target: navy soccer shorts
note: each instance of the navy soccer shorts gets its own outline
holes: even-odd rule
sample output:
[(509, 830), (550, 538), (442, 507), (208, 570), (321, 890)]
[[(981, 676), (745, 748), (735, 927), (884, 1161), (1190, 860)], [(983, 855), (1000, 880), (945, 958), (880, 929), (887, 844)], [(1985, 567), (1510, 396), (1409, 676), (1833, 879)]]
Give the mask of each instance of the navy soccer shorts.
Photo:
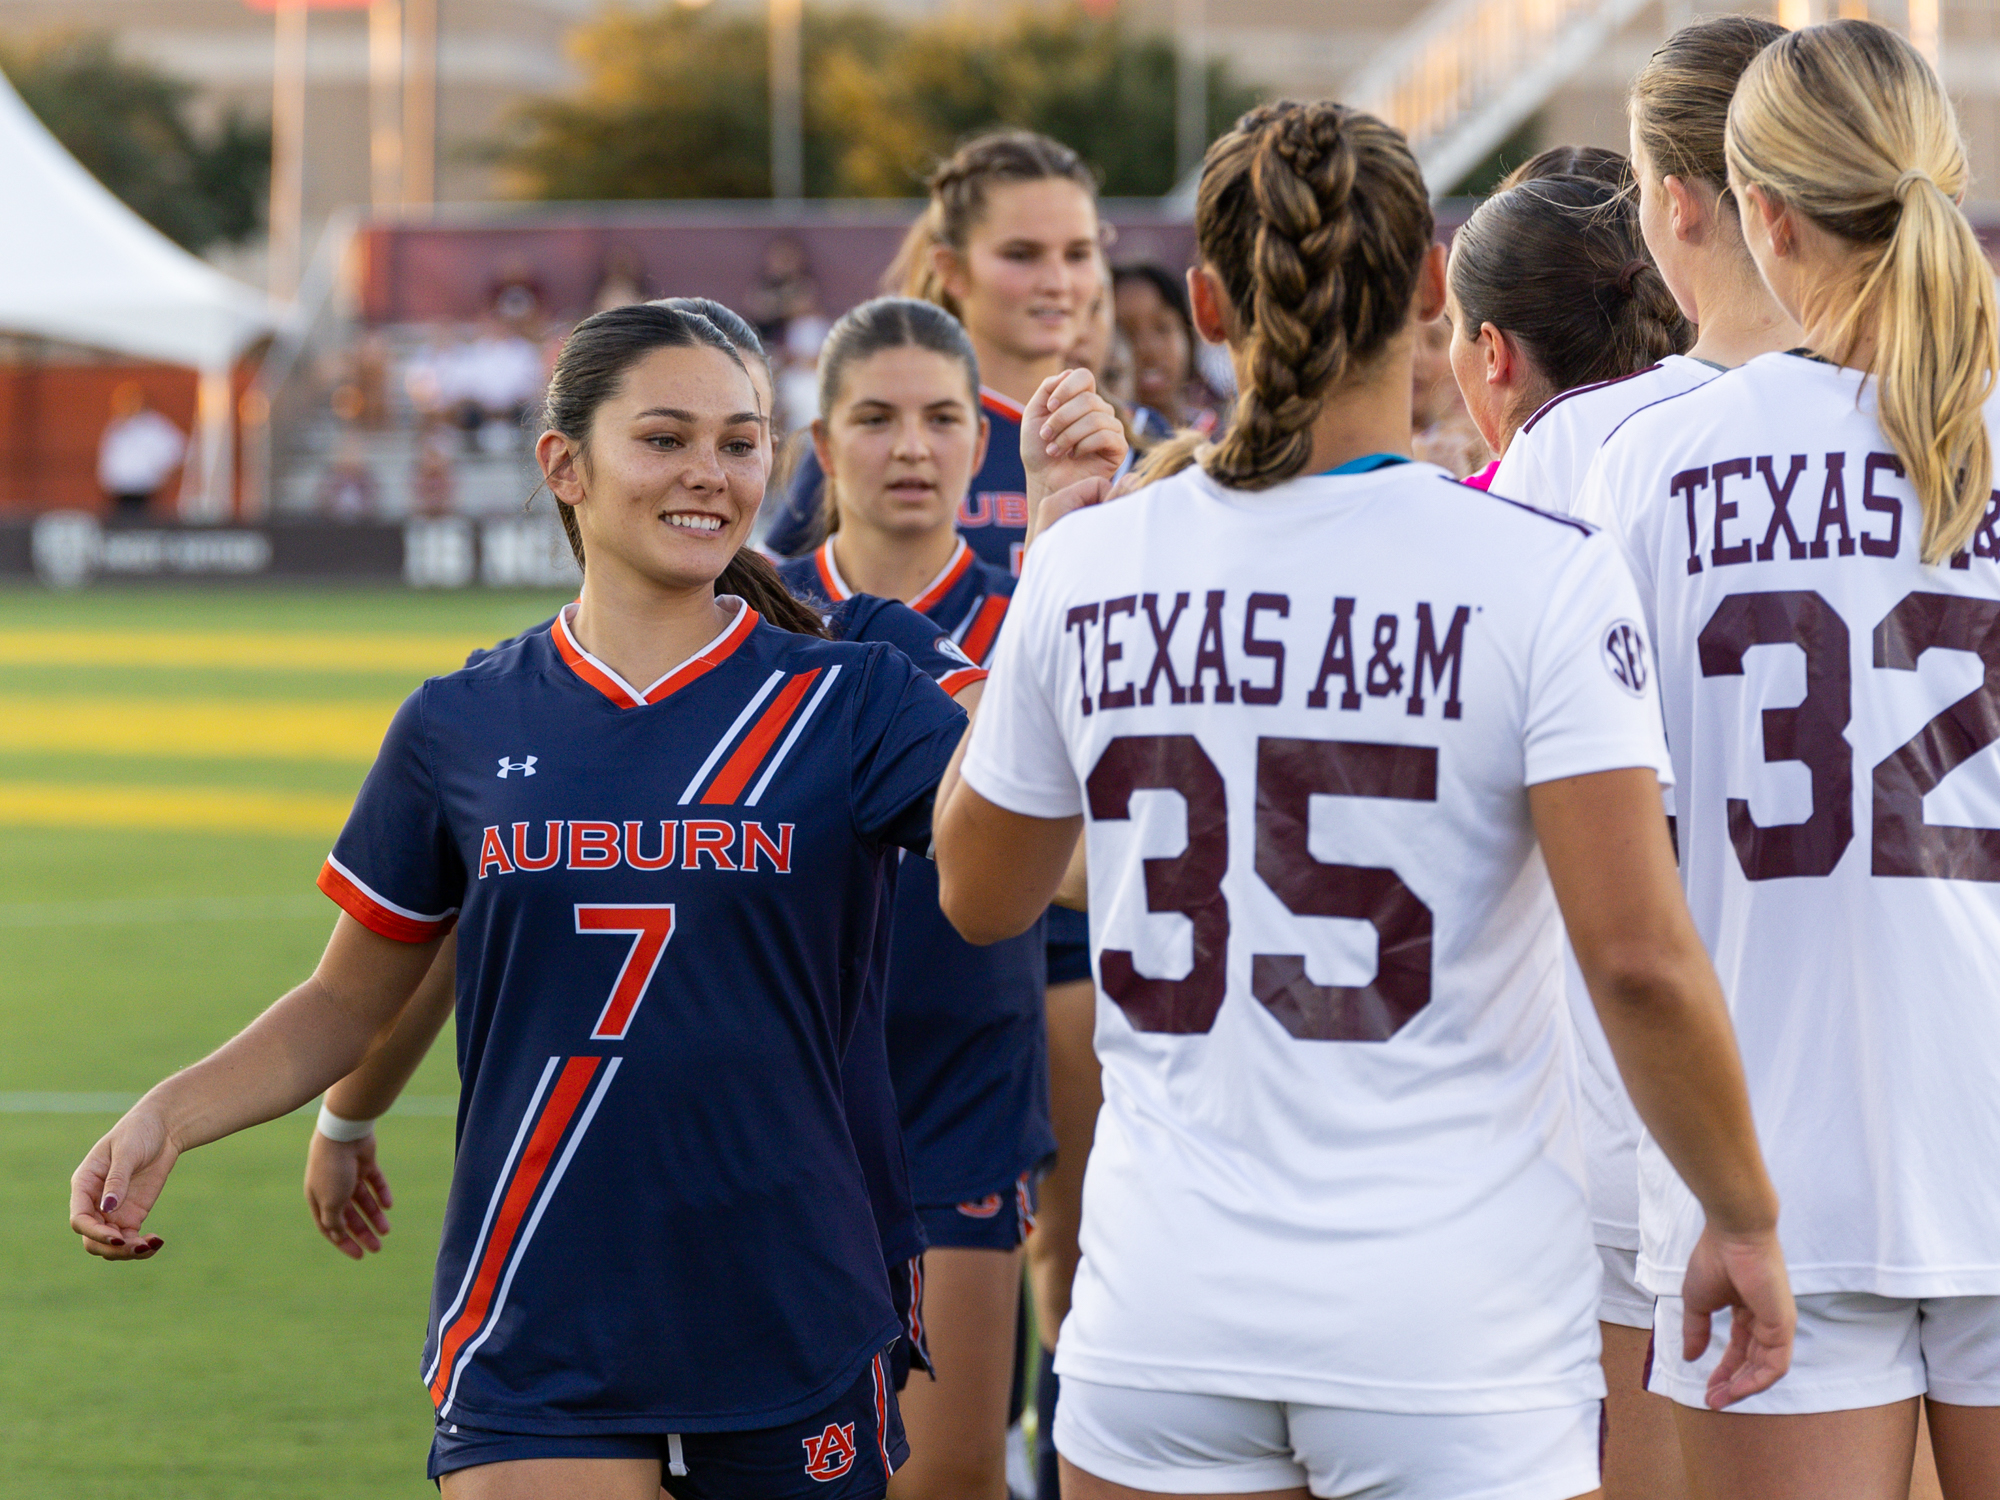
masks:
[(774, 1428), (708, 1433), (529, 1435), (494, 1432), (445, 1421), (437, 1426), (428, 1466), (430, 1477), (490, 1463), (535, 1459), (619, 1458), (658, 1461), (665, 1490), (679, 1500), (882, 1500), (890, 1475), (907, 1459), (909, 1451), (890, 1374), (891, 1352), (884, 1350), (845, 1394), (812, 1416)]
[(1046, 928), (1046, 982), (1050, 985), (1092, 979), (1088, 916), (1084, 913), (1053, 906), (1048, 909)]
[(913, 1367), (918, 1368), (935, 1378), (935, 1368), (928, 1349), (923, 1312), (923, 1258), (920, 1254), (889, 1268), (891, 1296), (904, 1330), (888, 1354), (894, 1390), (903, 1391)]
[(979, 1198), (950, 1205), (919, 1205), (918, 1212), (930, 1249), (985, 1249), (1009, 1251), (1021, 1246), (1035, 1227), (1036, 1178), (1034, 1173), (1023, 1173), (1013, 1183)]

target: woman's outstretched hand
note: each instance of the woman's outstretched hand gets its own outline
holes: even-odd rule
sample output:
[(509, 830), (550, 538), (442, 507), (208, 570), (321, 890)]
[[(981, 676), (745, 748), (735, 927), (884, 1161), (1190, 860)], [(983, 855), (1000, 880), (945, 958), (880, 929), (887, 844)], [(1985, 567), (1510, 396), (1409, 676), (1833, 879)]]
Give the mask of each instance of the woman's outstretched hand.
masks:
[(1043, 497), (1090, 478), (1112, 479), (1124, 461), (1129, 448), (1124, 427), (1111, 403), (1097, 391), (1092, 372), (1078, 367), (1044, 380), (1026, 407), (1021, 426), (1021, 453), (1027, 480), (1031, 515)]
[(71, 1178), (70, 1225), (89, 1254), (109, 1260), (141, 1260), (150, 1258), (163, 1246), (161, 1237), (142, 1233), (143, 1224), (181, 1151), (171, 1139), (163, 1113), (147, 1098), (135, 1105), (92, 1149)]
[(317, 1227), (334, 1248), (349, 1258), (357, 1261), (382, 1249), (381, 1237), (391, 1232), (387, 1210), (393, 1206), (393, 1195), (378, 1162), (377, 1137), (372, 1133), (354, 1142), (335, 1142), (315, 1130), (311, 1136), (304, 1182), (305, 1196)]

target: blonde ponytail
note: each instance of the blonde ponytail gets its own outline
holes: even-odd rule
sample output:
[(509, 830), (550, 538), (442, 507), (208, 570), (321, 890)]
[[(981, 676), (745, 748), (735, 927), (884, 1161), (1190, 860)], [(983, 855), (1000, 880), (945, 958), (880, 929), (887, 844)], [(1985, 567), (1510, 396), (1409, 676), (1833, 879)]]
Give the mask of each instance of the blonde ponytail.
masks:
[(1965, 548), (1986, 510), (1994, 484), (1994, 455), (1984, 412), (2000, 369), (2000, 315), (1991, 267), (1957, 202), (1970, 182), (1966, 152), (1952, 105), (1935, 73), (1908, 41), (1868, 21), (1837, 21), (1791, 33), (1766, 49), (1745, 73), (1730, 109), (1727, 144), (1730, 169), (1738, 183), (1757, 186), (1857, 249), (1851, 273), (1818, 290), (1802, 317), (1808, 328), (1825, 329), (1823, 353), (1847, 364), (1872, 343), (1866, 369), (1876, 382), (1878, 419), (1923, 507), (1922, 559), (1936, 564)]

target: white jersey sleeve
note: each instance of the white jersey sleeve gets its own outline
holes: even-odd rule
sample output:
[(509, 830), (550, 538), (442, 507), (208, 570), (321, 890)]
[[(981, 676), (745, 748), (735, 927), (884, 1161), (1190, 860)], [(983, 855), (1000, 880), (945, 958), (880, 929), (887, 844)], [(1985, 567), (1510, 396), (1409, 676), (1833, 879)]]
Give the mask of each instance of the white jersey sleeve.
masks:
[(1599, 533), (1587, 539), (1549, 589), (1548, 604), (1536, 634), (1525, 733), (1525, 783), (1529, 785), (1616, 768), (1642, 767), (1654, 770), (1665, 785), (1673, 779), (1651, 681), (1653, 663), (1637, 594), (1611, 540)]
[(961, 775), (976, 792), (1001, 808), (1027, 816), (1052, 819), (1073, 816), (1083, 810), (1081, 788), (1069, 760), (1062, 729), (1054, 709), (1064, 627), (1048, 588), (1040, 586), (1044, 572), (1032, 566), (1032, 557), (1010, 606), (1006, 630), (1001, 632), (991, 672), (979, 703)]

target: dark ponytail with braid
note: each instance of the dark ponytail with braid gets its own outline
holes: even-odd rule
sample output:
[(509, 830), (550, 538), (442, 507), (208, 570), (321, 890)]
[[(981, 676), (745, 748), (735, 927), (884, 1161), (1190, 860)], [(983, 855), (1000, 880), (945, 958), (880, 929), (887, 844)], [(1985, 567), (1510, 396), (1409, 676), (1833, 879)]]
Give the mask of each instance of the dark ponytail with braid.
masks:
[(1228, 432), (1201, 460), (1209, 475), (1232, 488), (1264, 489), (1302, 473), (1311, 454), (1311, 429), (1330, 393), (1368, 366), (1406, 325), (1435, 226), (1421, 171), (1401, 134), (1378, 119), (1335, 103), (1280, 101), (1250, 111), (1206, 154), (1195, 215), (1201, 259), (1220, 277), (1234, 307), (1231, 341), (1244, 354), (1248, 372)]

